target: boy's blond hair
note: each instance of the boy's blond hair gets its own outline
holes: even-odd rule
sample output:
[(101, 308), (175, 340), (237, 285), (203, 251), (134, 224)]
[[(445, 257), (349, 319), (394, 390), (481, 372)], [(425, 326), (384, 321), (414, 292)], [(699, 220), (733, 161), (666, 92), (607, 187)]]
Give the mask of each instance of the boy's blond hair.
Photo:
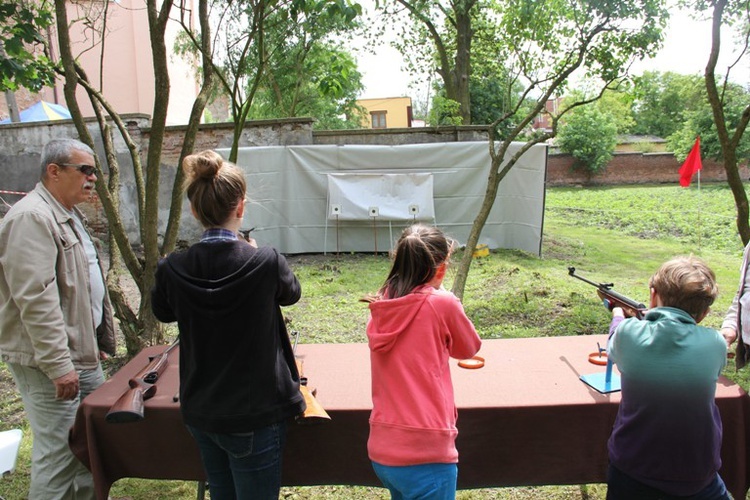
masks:
[(664, 306), (682, 309), (696, 319), (703, 317), (718, 296), (718, 288), (714, 273), (703, 260), (693, 256), (678, 256), (664, 263), (654, 275), (650, 278), (649, 287), (655, 290)]

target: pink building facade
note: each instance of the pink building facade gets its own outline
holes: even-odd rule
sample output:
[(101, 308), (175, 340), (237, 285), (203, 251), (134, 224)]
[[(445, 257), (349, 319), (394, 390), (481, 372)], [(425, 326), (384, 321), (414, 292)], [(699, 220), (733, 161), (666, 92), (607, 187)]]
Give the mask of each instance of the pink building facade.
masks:
[[(68, 13), (73, 52), (84, 69), (91, 83), (99, 90), (119, 114), (131, 113), (152, 114), (154, 101), (154, 77), (146, 5), (143, 0), (116, 0), (111, 2), (68, 2)], [(194, 67), (173, 52), (172, 48), (182, 28), (176, 21), (171, 20), (167, 29), (166, 38), (170, 79), (170, 96), (167, 125), (179, 125), (187, 123), (194, 98), (199, 90)], [(23, 110), (40, 99), (66, 106), (62, 79), (58, 78), (55, 87), (43, 89), (38, 95), (23, 91), (16, 93), (19, 109)], [(79, 86), (77, 92), (77, 101), (85, 117), (93, 116), (93, 109), (84, 89)], [(52, 27), (48, 33), (51, 43), (53, 59), (59, 60), (56, 30)], [(101, 32), (90, 26), (102, 26), (106, 7), (106, 34), (102, 40)], [(7, 102), (0, 98), (0, 116), (8, 116)], [(173, 20), (179, 17), (175, 9)]]

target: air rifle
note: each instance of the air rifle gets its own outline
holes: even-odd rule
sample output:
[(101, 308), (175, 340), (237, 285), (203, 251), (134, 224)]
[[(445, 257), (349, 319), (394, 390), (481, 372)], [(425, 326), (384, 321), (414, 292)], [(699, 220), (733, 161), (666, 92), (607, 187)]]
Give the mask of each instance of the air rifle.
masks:
[(250, 241), (250, 233), (255, 230), (255, 227), (251, 227), (250, 229), (239, 229), (239, 232), (242, 237), (245, 241)]
[(626, 317), (634, 317), (642, 319), (647, 309), (645, 305), (616, 292), (611, 288), (615, 285), (612, 283), (596, 283), (585, 278), (575, 274), (575, 267), (568, 267), (568, 274), (573, 277), (585, 282), (597, 288), (597, 293), (607, 309), (612, 310), (616, 307), (622, 308)]
[(297, 417), (298, 424), (313, 424), (325, 422), (331, 419), (325, 410), (316, 398), (316, 390), (309, 389), (308, 385), (308, 380), (303, 371), (303, 362), (296, 357), (296, 349), (299, 336), (299, 332), (295, 331), (291, 334), (295, 336), (293, 351), (295, 354), (295, 361), (300, 378), (300, 391), (304, 398), (306, 405), (306, 411)]
[(156, 383), (160, 376), (167, 367), (169, 353), (179, 344), (179, 338), (159, 355), (149, 357), (149, 364), (128, 381), (129, 388), (112, 406), (104, 419), (111, 423), (122, 423), (139, 421), (144, 418), (144, 401), (154, 396), (157, 390)]

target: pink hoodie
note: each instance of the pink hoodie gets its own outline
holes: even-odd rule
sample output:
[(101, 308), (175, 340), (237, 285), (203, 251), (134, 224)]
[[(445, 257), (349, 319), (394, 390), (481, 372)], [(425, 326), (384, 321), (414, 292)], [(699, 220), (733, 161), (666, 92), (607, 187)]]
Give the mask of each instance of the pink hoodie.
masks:
[(452, 293), (426, 285), (416, 289), (409, 295), (395, 299), (383, 299), (370, 303), (371, 316), (367, 328), (371, 358), (373, 408), (370, 418), (370, 433), (368, 443), (369, 459), (385, 466), (401, 466), (431, 463), (458, 463), (458, 453), (455, 446), (457, 414), (449, 365), (449, 357), (461, 359), (473, 356), (480, 349), (481, 341), (472, 323), (465, 314), (461, 303)]

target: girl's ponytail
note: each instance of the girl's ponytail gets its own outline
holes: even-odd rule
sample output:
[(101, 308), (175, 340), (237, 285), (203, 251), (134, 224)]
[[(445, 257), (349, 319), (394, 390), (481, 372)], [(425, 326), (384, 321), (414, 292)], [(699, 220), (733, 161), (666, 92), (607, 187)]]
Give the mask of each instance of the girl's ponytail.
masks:
[(437, 228), (420, 224), (416, 224), (405, 229), (397, 243), (392, 268), (384, 284), (379, 291), (384, 298), (398, 298), (409, 294), (416, 288), (430, 282), (435, 276), (439, 266), (448, 260), (450, 253), (450, 245), (447, 238), (443, 232)]

